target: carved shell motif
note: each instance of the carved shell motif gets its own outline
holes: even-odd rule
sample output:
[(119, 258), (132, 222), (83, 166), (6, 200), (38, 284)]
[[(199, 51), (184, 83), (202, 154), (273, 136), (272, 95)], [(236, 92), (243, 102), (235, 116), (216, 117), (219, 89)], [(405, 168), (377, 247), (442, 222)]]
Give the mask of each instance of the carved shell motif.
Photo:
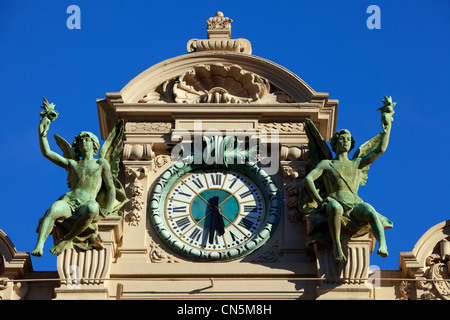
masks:
[(168, 80), (149, 93), (138, 102), (143, 103), (159, 103), (163, 102), (170, 103), (256, 103), (283, 102), (295, 102), (291, 97), (281, 90), (270, 84), (268, 80), (264, 79), (253, 73), (245, 71), (238, 65), (225, 66), (221, 64), (212, 64), (210, 65), (200, 65), (196, 66), (191, 70), (173, 79)]

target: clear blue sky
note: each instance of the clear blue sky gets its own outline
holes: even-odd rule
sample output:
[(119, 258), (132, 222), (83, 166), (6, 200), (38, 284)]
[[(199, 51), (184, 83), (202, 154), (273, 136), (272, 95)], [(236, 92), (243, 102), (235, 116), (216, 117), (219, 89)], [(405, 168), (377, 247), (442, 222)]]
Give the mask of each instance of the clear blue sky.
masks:
[[(387, 152), (370, 167), (367, 185), (360, 188), (360, 196), (394, 222), (394, 228), (386, 232), (390, 256), (384, 260), (373, 253), (371, 263), (383, 269), (398, 270), (399, 252), (411, 251), (421, 235), (434, 225), (450, 218), (448, 204), (449, 158), (449, 101), (447, 96), (450, 83), (450, 4), (448, 0), (410, 1), (355, 0), (203, 1), (164, 1), (60, 0), (24, 1), (2, 0), (0, 4), (0, 86), (2, 101), (3, 124), (0, 128), (2, 143), (0, 159), (3, 170), (1, 188), (2, 206), (0, 229), (7, 233), (19, 251), (32, 252), (37, 236), (35, 230), (39, 219), (53, 202), (66, 191), (66, 172), (42, 157), (39, 149), (37, 131), (42, 95), (55, 104), (61, 116), (52, 124), (50, 135), (57, 133), (70, 141), (83, 129), (99, 134), (96, 99), (105, 97), (106, 92), (120, 91), (129, 81), (146, 69), (163, 60), (186, 53), (186, 44), (191, 38), (206, 38), (206, 20), (218, 11), (233, 19), (232, 38), (247, 38), (252, 44), (253, 54), (275, 62), (295, 73), (318, 92), (328, 92), (331, 99), (339, 99), (338, 128), (350, 129), (359, 146), (380, 131), (378, 108), (384, 95), (391, 95), (397, 103), (391, 141)], [(56, 270), (56, 259), (48, 252), (52, 242), (50, 237), (42, 258), (32, 258), (34, 270)], [(74, 4), (81, 8), (81, 30), (70, 30), (66, 27), (67, 7)], [(381, 29), (369, 30), (365, 24), (369, 16), (366, 12), (369, 5), (378, 5), (381, 10)]]

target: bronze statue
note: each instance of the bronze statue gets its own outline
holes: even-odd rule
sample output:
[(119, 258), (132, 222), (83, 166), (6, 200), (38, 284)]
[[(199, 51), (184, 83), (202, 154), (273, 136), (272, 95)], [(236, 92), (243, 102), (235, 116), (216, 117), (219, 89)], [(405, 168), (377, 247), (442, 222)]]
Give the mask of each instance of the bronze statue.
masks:
[(358, 195), (358, 187), (366, 183), (368, 166), (385, 152), (388, 145), (393, 119), (393, 108), (395, 104), (390, 97), (385, 97), (384, 106), (379, 109), (382, 113), (382, 132), (361, 146), (350, 160), (347, 154), (353, 149), (355, 142), (349, 131), (344, 129), (335, 132), (330, 142), (330, 146), (335, 153), (335, 158), (310, 119), (305, 119), (305, 128), (309, 141), (310, 157), (313, 168), (304, 180), (304, 189), (308, 192), (302, 192), (300, 202), (302, 211), (306, 213), (306, 217), (311, 223), (313, 230), (308, 239), (312, 242), (323, 241), (328, 243), (331, 239), (335, 261), (345, 262), (346, 258), (341, 245), (341, 239), (360, 236), (371, 230), (379, 244), (377, 253), (384, 257), (388, 256), (388, 252), (385, 237), (384, 230), (393, 227), (392, 222), (380, 214), (369, 204), (364, 202)]
[[(97, 227), (96, 222), (103, 216), (114, 214), (121, 214), (119, 211), (126, 199), (125, 193), (121, 184), (117, 179), (119, 168), (119, 162), (123, 148), (123, 120), (118, 121), (101, 148), (97, 137), (92, 133), (84, 131), (76, 136), (72, 146), (58, 135), (54, 135), (56, 142), (63, 152), (62, 156), (50, 150), (47, 134), (50, 124), (58, 117), (58, 113), (50, 103), (44, 98), (39, 127), (39, 138), (41, 151), (44, 156), (57, 165), (62, 167), (68, 171), (68, 185), (71, 190), (59, 198), (46, 212), (43, 218), (39, 220), (37, 244), (31, 254), (35, 256), (42, 256), (44, 244), (47, 238), (52, 232), (56, 245), (50, 250), (52, 254), (59, 255), (71, 244), (83, 250), (94, 249), (101, 249), (102, 247), (97, 235)], [(98, 160), (93, 157), (99, 152)]]

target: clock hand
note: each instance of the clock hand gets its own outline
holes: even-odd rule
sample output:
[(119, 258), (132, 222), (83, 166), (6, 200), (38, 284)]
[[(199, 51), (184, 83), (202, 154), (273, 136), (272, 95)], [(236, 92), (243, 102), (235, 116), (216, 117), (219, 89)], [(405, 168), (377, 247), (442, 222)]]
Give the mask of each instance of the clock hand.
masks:
[(209, 204), (209, 202), (205, 199), (198, 193), (196, 191), (183, 181), (181, 182), (193, 192), (201, 199), (205, 202)]
[(216, 196), (211, 198), (209, 202), (211, 207), (211, 217), (210, 230), (208, 243), (213, 244), (216, 230), (218, 235), (221, 236), (224, 234), (224, 224), (222, 216), (219, 212), (218, 203), (219, 197)]

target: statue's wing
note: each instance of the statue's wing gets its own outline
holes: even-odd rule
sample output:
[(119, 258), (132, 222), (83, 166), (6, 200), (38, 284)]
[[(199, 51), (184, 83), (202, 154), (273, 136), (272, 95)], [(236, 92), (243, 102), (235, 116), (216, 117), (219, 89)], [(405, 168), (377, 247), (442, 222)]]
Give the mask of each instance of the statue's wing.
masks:
[(304, 122), (304, 126), (306, 134), (308, 138), (308, 143), (311, 162), (314, 168), (320, 161), (327, 159), (330, 160), (332, 159), (332, 153), (329, 147), (314, 124), (310, 119), (306, 118)]
[(65, 139), (60, 136), (55, 134), (54, 137), (56, 141), (57, 144), (63, 152), (63, 157), (67, 158), (65, 159), (70, 159), (78, 161), (80, 159), (79, 158), (76, 153), (72, 147)]
[[(123, 150), (123, 143), (124, 121), (123, 119), (119, 119), (103, 144), (99, 152), (99, 157), (107, 160), (110, 165), (116, 191), (116, 199), (113, 210), (113, 214), (122, 215), (120, 210), (127, 200), (126, 194), (123, 186), (118, 179), (119, 165)], [(97, 197), (97, 201), (100, 205), (101, 208), (104, 208), (106, 203), (106, 191), (103, 184), (102, 187)]]
[[(362, 157), (373, 151), (373, 150), (377, 148), (384, 133), (380, 133), (374, 137), (360, 146), (355, 152), (352, 158), (353, 159), (357, 158), (358, 157)], [(364, 186), (368, 177), (367, 171), (370, 169), (369, 165), (368, 165), (363, 168), (362, 168), (360, 180), (359, 185)]]
[[(320, 161), (325, 160), (331, 160), (333, 156), (330, 148), (327, 144), (314, 124), (310, 119), (306, 118), (304, 122), (304, 126), (305, 132), (308, 138), (308, 143), (310, 160), (313, 168), (317, 166)], [(300, 211), (306, 214), (317, 211), (315, 206), (316, 206), (314, 201), (306, 189), (304, 185), (301, 188), (299, 196), (299, 207)], [(322, 177), (319, 177), (314, 183), (319, 192), (323, 199), (327, 196), (326, 191)]]
[(105, 141), (101, 148), (99, 152), (99, 158), (105, 159), (109, 162), (113, 176), (116, 177), (119, 171), (119, 165), (120, 159), (122, 155), (123, 149), (123, 141), (124, 123), (124, 119), (119, 119)]

